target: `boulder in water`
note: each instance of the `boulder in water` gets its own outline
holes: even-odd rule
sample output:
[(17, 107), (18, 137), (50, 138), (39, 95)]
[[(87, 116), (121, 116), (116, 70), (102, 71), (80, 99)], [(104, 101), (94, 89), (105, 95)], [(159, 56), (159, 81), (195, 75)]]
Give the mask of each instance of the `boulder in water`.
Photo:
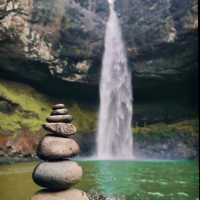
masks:
[[(60, 162), (48, 162), (40, 163), (35, 169), (33, 173), (33, 179), (35, 183), (45, 188), (47, 188), (51, 190), (60, 190), (67, 189), (74, 184), (78, 182), (81, 178), (83, 173), (82, 169), (76, 162), (68, 161), (62, 161)], [(74, 198), (73, 198), (69, 200), (74, 200)], [(58, 199), (61, 200), (62, 198)]]
[(62, 191), (56, 192), (52, 192), (46, 191), (44, 190), (39, 192), (32, 196), (31, 200), (89, 200), (89, 199), (86, 194), (86, 193), (80, 190), (75, 189), (71, 189), (69, 190)]
[(63, 160), (78, 154), (80, 150), (80, 148), (78, 144), (75, 140), (67, 138), (58, 137), (52, 136), (46, 136), (41, 142), (38, 147), (37, 153), (38, 155), (41, 159), (50, 161), (51, 160)]

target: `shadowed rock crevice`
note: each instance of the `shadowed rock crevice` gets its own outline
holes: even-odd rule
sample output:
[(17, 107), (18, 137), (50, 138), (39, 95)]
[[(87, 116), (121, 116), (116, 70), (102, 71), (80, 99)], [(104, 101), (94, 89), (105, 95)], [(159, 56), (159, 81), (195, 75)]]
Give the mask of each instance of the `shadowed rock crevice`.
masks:
[(0, 112), (7, 114), (11, 114), (11, 113), (15, 112), (18, 107), (18, 105), (10, 100), (2, 96), (0, 96)]

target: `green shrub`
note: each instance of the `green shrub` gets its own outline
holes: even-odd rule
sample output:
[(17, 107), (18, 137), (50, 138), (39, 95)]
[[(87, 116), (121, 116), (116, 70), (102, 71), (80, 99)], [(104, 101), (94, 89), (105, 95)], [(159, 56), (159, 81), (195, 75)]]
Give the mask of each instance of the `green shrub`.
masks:
[(185, 120), (180, 122), (168, 124), (166, 123), (160, 123), (149, 125), (147, 125), (143, 127), (139, 127), (133, 128), (133, 131), (135, 135), (141, 135), (144, 137), (149, 137), (149, 136), (161, 138), (166, 137), (174, 137), (174, 135), (179, 134), (183, 134), (188, 135), (186, 134), (193, 136), (197, 136), (199, 132), (199, 121), (198, 119), (195, 119), (191, 120)]

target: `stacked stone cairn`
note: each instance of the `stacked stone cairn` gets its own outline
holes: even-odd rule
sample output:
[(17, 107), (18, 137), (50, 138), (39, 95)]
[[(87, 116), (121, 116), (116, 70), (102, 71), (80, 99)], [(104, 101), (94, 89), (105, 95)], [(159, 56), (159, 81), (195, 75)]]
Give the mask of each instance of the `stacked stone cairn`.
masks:
[(38, 147), (37, 152), (38, 157), (44, 161), (37, 165), (33, 172), (33, 179), (35, 183), (44, 188), (47, 189), (34, 195), (31, 200), (49, 200), (53, 199), (72, 200), (89, 200), (84, 192), (74, 189), (70, 189), (71, 185), (72, 186), (80, 180), (83, 174), (82, 168), (76, 162), (68, 160), (79, 153), (80, 149), (78, 144), (75, 140), (71, 138), (76, 132), (76, 127), (72, 123), (72, 116), (68, 114), (68, 110), (66, 109), (64, 104), (57, 104), (53, 106), (53, 110), (51, 114), (47, 119), (47, 123), (43, 125), (44, 129), (49, 132), (41, 141)]

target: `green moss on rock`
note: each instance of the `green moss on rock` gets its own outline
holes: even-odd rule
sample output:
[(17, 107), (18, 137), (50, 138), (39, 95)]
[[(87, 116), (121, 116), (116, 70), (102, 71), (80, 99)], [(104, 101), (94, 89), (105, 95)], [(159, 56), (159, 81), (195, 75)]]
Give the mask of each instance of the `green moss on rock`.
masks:
[(23, 84), (10, 81), (7, 81), (0, 79), (0, 97), (14, 103), (17, 107), (14, 112), (10, 113), (11, 114), (4, 113), (0, 111), (0, 130), (2, 133), (11, 132), (17, 132), (21, 130), (22, 129), (27, 129), (31, 131), (31, 132), (35, 132), (39, 130), (41, 128), (41, 124), (43, 123), (50, 112), (51, 110), (50, 104), (47, 98), (43, 95), (38, 92), (34, 89), (28, 86)]
[(79, 105), (77, 104), (73, 104), (73, 105), (68, 108), (70, 108), (70, 112), (73, 114), (74, 118), (74, 123), (77, 127), (78, 131), (82, 133), (89, 133), (94, 132), (94, 131), (96, 128), (97, 118), (97, 114), (96, 110), (88, 107)]
[(198, 119), (194, 119), (192, 120), (186, 120), (175, 123), (168, 124), (166, 123), (158, 123), (150, 125), (147, 125), (143, 127), (137, 127), (133, 129), (134, 134), (137, 135), (141, 135), (144, 137), (149, 137), (149, 136), (153, 138), (154, 137), (161, 138), (168, 137), (166, 138), (173, 137), (178, 134), (181, 134), (190, 136), (194, 136), (194, 137), (198, 136), (199, 130), (199, 121)]
[[(4, 99), (3, 106), (0, 106), (0, 134), (4, 134), (9, 133), (16, 134), (22, 132), (22, 130), (27, 130), (32, 133), (37, 133), (41, 129), (41, 125), (45, 122), (47, 117), (51, 112), (51, 105), (53, 104), (53, 100), (44, 95), (38, 92), (38, 91), (27, 85), (10, 81), (0, 79), (0, 103), (2, 98)], [(84, 106), (77, 103), (71, 102), (66, 101), (65, 103), (67, 108), (69, 108), (70, 112), (73, 116), (74, 120), (74, 123), (77, 127), (80, 133), (90, 132), (94, 130), (96, 126), (97, 117), (96, 110), (88, 106)], [(5, 103), (14, 105), (12, 112), (5, 112)], [(59, 100), (54, 98), (55, 102), (59, 102)]]
[[(23, 130), (27, 130), (32, 133), (37, 133), (41, 129), (41, 125), (46, 121), (46, 117), (51, 113), (51, 106), (53, 103), (52, 99), (38, 92), (38, 91), (27, 85), (6, 80), (0, 79), (0, 134), (11, 133), (15, 135)], [(141, 116), (145, 116), (145, 119), (154, 121), (158, 118), (166, 122), (160, 123), (155, 123), (147, 126), (145, 122), (143, 127), (138, 126), (133, 130), (135, 135), (140, 135), (143, 137), (148, 137), (150, 136), (159, 138), (168, 137), (174, 137), (174, 135), (178, 133), (191, 135), (196, 137), (198, 135), (199, 127), (199, 121), (195, 114), (191, 111), (187, 109), (183, 109), (183, 106), (178, 107), (167, 103), (159, 105), (150, 104), (136, 105), (135, 108), (135, 115)], [(96, 106), (82, 104), (72, 101), (68, 101), (66, 96), (63, 100), (55, 99), (55, 102), (63, 101), (69, 109), (74, 119), (74, 123), (77, 127), (79, 133), (91, 133), (95, 132), (97, 125), (97, 110)], [(188, 118), (193, 118), (193, 120), (180, 120), (180, 122), (174, 123), (166, 123), (168, 118), (170, 119), (174, 117), (178, 120), (180, 114), (184, 119)]]

